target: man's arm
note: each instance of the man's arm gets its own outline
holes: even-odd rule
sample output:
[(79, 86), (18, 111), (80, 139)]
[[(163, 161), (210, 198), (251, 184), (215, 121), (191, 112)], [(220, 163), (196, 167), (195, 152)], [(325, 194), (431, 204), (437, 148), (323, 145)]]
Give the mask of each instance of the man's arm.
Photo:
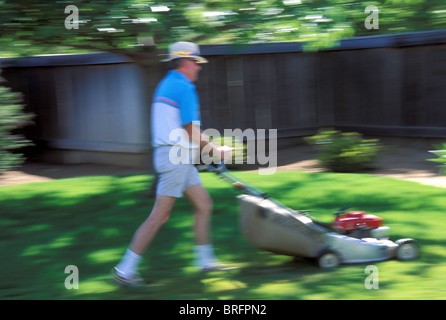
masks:
[(188, 134), (192, 142), (200, 146), (200, 151), (207, 145), (210, 150), (210, 157), (217, 157), (222, 160), (226, 160), (233, 156), (231, 150), (226, 147), (218, 145), (210, 141), (210, 138), (202, 132), (200, 127), (193, 123), (187, 123), (184, 127)]

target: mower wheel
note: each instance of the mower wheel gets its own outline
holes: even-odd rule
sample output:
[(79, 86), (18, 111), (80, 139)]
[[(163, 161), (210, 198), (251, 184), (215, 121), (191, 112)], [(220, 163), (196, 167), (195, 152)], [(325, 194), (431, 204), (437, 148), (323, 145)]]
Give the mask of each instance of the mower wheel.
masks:
[(394, 242), (399, 246), (397, 246), (395, 254), (395, 258), (401, 261), (405, 261), (417, 259), (419, 255), (419, 246), (417, 242), (415, 240), (411, 239), (401, 239)]
[(329, 270), (337, 268), (340, 264), (341, 260), (338, 254), (331, 250), (323, 250), (319, 255), (317, 259), (317, 263), (320, 268), (325, 270)]

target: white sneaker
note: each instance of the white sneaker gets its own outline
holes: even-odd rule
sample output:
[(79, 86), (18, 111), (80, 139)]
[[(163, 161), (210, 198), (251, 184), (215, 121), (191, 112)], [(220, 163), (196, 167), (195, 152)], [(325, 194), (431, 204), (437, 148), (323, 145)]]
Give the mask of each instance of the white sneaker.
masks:
[(112, 278), (111, 281), (113, 283), (121, 286), (132, 287), (139, 287), (148, 285), (140, 276), (137, 272), (129, 278), (126, 278), (121, 275), (121, 272), (114, 267), (111, 271)]

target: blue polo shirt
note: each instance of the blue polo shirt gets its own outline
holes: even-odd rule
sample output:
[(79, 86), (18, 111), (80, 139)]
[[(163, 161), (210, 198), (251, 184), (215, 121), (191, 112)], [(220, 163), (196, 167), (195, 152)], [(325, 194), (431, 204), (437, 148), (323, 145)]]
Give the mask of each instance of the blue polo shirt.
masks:
[(193, 123), (199, 125), (201, 121), (200, 114), (199, 100), (195, 85), (185, 76), (178, 71), (170, 70), (157, 86), (153, 97), (151, 115), (152, 143), (152, 147), (166, 146), (179, 144), (184, 147), (190, 148), (189, 139), (184, 127), (187, 123)]

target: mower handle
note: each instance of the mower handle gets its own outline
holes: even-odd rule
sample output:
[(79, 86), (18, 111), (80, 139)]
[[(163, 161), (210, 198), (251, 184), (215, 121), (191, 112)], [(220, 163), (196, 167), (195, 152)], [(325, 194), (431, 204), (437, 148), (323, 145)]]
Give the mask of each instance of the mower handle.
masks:
[(200, 170), (205, 170), (209, 172), (213, 172), (217, 174), (221, 178), (231, 183), (235, 187), (242, 192), (251, 195), (265, 199), (270, 198), (268, 194), (256, 188), (241, 180), (229, 172), (223, 160), (216, 166), (209, 164), (201, 164), (196, 166)]
[(226, 166), (222, 160), (221, 163), (217, 164), (217, 166), (214, 166), (210, 164), (200, 164), (196, 166), (199, 171), (203, 171), (214, 172), (218, 174), (219, 174), (227, 170)]

